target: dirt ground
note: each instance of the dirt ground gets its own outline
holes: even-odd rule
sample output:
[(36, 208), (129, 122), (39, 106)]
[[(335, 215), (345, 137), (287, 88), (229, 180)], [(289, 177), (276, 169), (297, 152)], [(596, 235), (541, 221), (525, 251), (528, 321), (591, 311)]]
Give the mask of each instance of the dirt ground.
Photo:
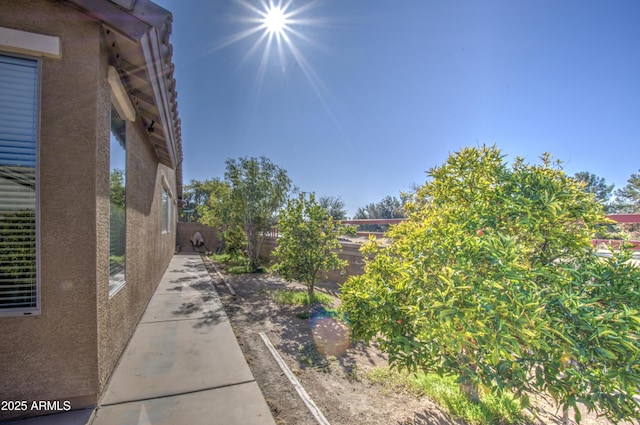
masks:
[[(360, 342), (348, 341), (345, 327), (330, 317), (315, 315), (307, 319), (298, 318), (296, 314), (306, 312), (309, 308), (278, 305), (272, 298), (272, 293), (279, 289), (304, 289), (304, 285), (288, 282), (268, 274), (253, 274), (235, 275), (225, 273), (223, 264), (215, 264), (223, 277), (236, 293), (235, 298), (212, 266), (208, 264), (209, 270), (247, 362), (271, 409), (277, 425), (316, 425), (316, 421), (276, 362), (258, 333), (264, 332), (331, 425), (431, 425), (464, 424), (464, 422), (451, 419), (445, 412), (427, 398), (388, 389), (367, 379), (366, 372), (374, 366), (387, 366), (387, 358), (373, 346), (367, 346)], [(555, 408), (541, 401), (536, 410), (539, 417), (530, 424), (561, 424)], [(323, 282), (316, 289), (336, 297), (339, 286), (330, 282)], [(584, 411), (582, 423), (588, 425), (610, 423)]]

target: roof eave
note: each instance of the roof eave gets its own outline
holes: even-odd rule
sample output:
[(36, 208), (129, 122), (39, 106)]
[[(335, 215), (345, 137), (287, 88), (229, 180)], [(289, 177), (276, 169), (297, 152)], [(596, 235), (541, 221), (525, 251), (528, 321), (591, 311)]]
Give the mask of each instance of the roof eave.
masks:
[[(148, 131), (149, 137), (159, 162), (176, 170), (178, 188), (182, 188), (182, 158), (181, 123), (177, 110), (177, 96), (173, 74), (172, 49), (169, 39), (171, 28), (172, 16), (170, 12), (149, 0), (133, 0), (126, 2), (115, 0), (66, 0), (101, 22), (108, 36), (112, 55), (111, 62), (116, 67), (131, 100)], [(182, 189), (177, 196), (182, 197)]]

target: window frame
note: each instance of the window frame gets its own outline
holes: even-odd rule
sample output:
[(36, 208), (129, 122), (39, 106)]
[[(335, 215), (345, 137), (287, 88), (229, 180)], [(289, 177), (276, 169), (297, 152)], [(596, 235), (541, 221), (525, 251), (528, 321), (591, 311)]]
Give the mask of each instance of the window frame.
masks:
[(163, 235), (172, 233), (171, 222), (173, 211), (173, 197), (171, 192), (164, 183), (161, 186), (161, 232)]
[[(125, 278), (114, 286), (111, 286), (111, 268), (110, 263), (111, 249), (109, 245), (109, 252), (107, 278), (109, 282), (108, 289), (108, 295), (109, 299), (113, 298), (120, 290), (126, 286), (127, 241), (127, 204), (126, 199), (127, 195), (126, 184), (127, 161), (128, 153), (126, 135), (128, 126), (136, 121), (136, 111), (131, 102), (128, 94), (115, 67), (109, 65), (107, 74), (107, 78), (110, 88), (110, 108), (116, 112), (124, 124), (124, 131), (125, 175), (125, 252), (124, 256)], [(109, 244), (111, 241), (111, 222), (110, 218), (111, 212), (111, 204), (109, 200), (109, 206), (107, 214), (109, 215)], [(109, 149), (109, 162), (108, 171), (110, 177), (111, 169), (111, 149)], [(109, 140), (107, 143), (111, 144), (111, 112), (109, 116), (110, 123)]]
[(35, 288), (35, 307), (17, 307), (4, 309), (0, 308), (0, 317), (19, 317), (38, 316), (42, 314), (41, 265), (41, 235), (40, 178), (40, 173), (41, 117), (42, 95), (42, 58), (38, 56), (32, 56), (4, 50), (0, 47), (0, 55), (3, 56), (29, 60), (34, 62), (37, 75), (35, 83), (36, 93), (36, 98), (34, 114), (35, 124), (35, 229), (35, 267), (36, 271)]
[[(127, 119), (122, 116), (119, 109), (118, 99), (114, 95), (113, 90), (111, 96), (109, 120), (110, 120), (109, 141), (109, 176), (111, 176), (112, 167), (111, 160), (111, 138), (116, 136), (112, 134), (113, 130), (111, 127), (113, 118), (112, 116), (115, 111), (119, 120), (123, 121), (124, 129), (124, 146), (122, 146), (124, 154), (124, 159), (125, 191), (124, 195), (125, 199), (124, 214), (124, 268), (122, 280), (117, 282), (112, 286), (112, 279), (110, 259), (111, 255), (111, 201), (109, 196), (108, 214), (109, 220), (109, 256), (108, 279), (109, 280), (108, 291), (109, 299), (113, 298), (118, 292), (126, 286), (127, 281), (126, 277), (127, 273), (127, 224), (127, 204), (126, 200), (127, 196), (126, 180), (127, 168), (127, 140), (126, 136), (127, 130)], [(111, 180), (109, 177), (109, 186)], [(119, 141), (121, 145), (123, 144)]]

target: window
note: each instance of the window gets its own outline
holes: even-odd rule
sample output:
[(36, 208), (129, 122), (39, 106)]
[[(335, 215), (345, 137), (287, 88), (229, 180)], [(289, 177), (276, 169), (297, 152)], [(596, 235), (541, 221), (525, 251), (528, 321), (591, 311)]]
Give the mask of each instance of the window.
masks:
[(37, 155), (39, 63), (37, 60), (0, 54), (0, 315), (26, 315), (39, 313), (39, 301), (37, 271)]
[(171, 196), (167, 189), (163, 185), (162, 190), (162, 203), (161, 207), (162, 221), (162, 233), (168, 233), (171, 231), (170, 225), (172, 213), (172, 201)]
[(120, 116), (116, 109), (112, 105), (111, 112), (110, 157), (110, 206), (109, 213), (110, 231), (109, 240), (110, 244), (109, 255), (109, 293), (111, 297), (125, 285), (126, 255), (126, 123)]

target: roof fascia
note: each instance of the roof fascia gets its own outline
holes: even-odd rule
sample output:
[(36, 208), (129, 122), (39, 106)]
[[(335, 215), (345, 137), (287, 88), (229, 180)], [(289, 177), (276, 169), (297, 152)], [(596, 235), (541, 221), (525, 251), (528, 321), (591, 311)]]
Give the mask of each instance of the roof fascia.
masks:
[(80, 0), (68, 0), (69, 2), (86, 11), (91, 15), (123, 35), (133, 41), (139, 41), (143, 36), (151, 27), (155, 27), (159, 28), (172, 20), (172, 16), (170, 12), (148, 0), (137, 0), (131, 10), (127, 10), (110, 1)]
[(154, 28), (145, 34), (140, 41), (144, 55), (147, 69), (159, 114), (162, 127), (170, 157), (171, 167), (175, 169), (177, 165), (178, 161), (176, 153), (176, 137), (172, 123), (174, 122), (171, 112), (169, 93), (165, 82), (162, 56), (160, 51), (161, 47), (156, 28)]

